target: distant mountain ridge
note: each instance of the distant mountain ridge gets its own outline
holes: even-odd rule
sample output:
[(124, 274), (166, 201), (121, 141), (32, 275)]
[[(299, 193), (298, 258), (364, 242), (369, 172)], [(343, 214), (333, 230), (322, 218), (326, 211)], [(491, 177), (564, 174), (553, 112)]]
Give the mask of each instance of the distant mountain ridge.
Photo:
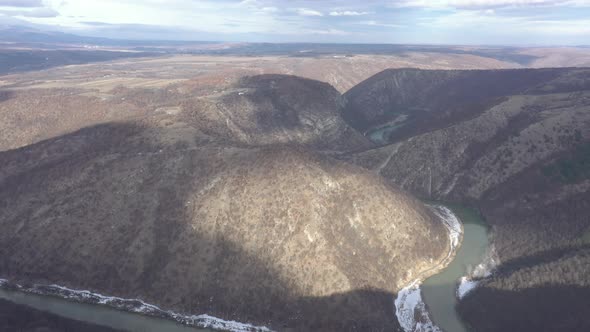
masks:
[(156, 45), (165, 46), (180, 46), (188, 44), (214, 44), (218, 42), (210, 41), (188, 41), (156, 40), (118, 39), (90, 36), (86, 36), (52, 30), (43, 29), (18, 25), (0, 25), (0, 38), (3, 42), (22, 43), (55, 44), (85, 44), (101, 46), (136, 47), (141, 46), (152, 46)]

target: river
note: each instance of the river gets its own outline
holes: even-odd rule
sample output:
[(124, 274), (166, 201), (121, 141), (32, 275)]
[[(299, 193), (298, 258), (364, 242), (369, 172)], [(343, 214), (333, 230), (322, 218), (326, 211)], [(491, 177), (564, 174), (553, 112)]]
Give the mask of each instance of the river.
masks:
[(455, 309), (457, 302), (456, 290), (459, 279), (467, 274), (483, 261), (485, 255), (488, 248), (488, 244), (487, 227), (478, 213), (472, 209), (456, 206), (450, 206), (451, 210), (456, 214), (463, 224), (463, 239), (454, 259), (443, 271), (425, 280), (421, 285), (422, 297), (431, 318), (435, 325), (445, 331), (452, 332), (465, 332), (469, 331), (462, 321)]
[(39, 295), (20, 291), (8, 290), (0, 288), (0, 298), (19, 304), (25, 305), (42, 311), (52, 313), (67, 318), (126, 331), (137, 332), (183, 332), (212, 331), (212, 330), (188, 327), (170, 320), (145, 316), (140, 314), (127, 312), (102, 305), (90, 304), (76, 302), (52, 296)]

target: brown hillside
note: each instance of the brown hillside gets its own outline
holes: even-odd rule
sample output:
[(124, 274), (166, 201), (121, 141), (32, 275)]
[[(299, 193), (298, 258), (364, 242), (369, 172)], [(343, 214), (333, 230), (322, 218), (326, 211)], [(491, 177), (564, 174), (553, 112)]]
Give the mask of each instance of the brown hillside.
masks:
[(282, 327), (335, 329), (361, 327), (394, 328), (393, 294), (419, 273), (436, 265), (447, 252), (448, 241), (444, 227), (419, 203), (393, 188), (372, 173), (296, 147), (239, 148), (208, 142), (196, 129), (180, 122), (169, 127), (170, 116), (145, 121), (104, 125), (84, 129), (76, 133), (0, 154), (2, 169), (0, 176), (0, 250), (4, 253), (0, 259), (0, 274), (13, 280), (61, 284), (129, 298), (140, 298), (163, 307), (191, 313), (207, 313), (224, 318)]

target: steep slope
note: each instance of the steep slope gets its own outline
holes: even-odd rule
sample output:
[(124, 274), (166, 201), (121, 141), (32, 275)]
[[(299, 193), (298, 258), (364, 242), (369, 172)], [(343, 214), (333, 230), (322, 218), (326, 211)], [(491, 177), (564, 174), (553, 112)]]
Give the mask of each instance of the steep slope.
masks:
[(476, 331), (558, 331), (586, 331), (590, 329), (588, 318), (590, 311), (590, 303), (587, 299), (590, 294), (589, 265), (590, 248), (586, 247), (582, 249), (550, 251), (539, 255), (530, 256), (524, 261), (514, 261), (502, 267), (494, 278), (483, 282), (480, 287), (468, 294), (458, 307), (459, 312)]
[(554, 78), (565, 70), (551, 69), (531, 70), (527, 69), (517, 70), (447, 70), (391, 69), (382, 72), (362, 82), (344, 94), (348, 102), (344, 111), (344, 118), (357, 129), (364, 132), (386, 124), (395, 125), (395, 129), (388, 133), (392, 141), (417, 135), (424, 132), (441, 128), (476, 115), (501, 101), (507, 96), (524, 93), (542, 83)]
[(339, 92), (326, 83), (285, 75), (260, 75), (241, 79), (223, 93), (185, 102), (183, 106), (189, 119), (197, 126), (210, 135), (251, 146), (285, 143), (296, 143), (308, 145), (321, 149), (347, 150), (368, 148), (372, 145), (368, 140), (346, 124), (341, 117), (341, 109), (344, 102)]
[[(539, 71), (501, 71), (504, 79), (494, 82), (499, 86), (510, 86), (511, 82), (526, 82), (532, 77), (550, 77), (542, 82), (534, 80), (483, 108), (470, 106), (488, 104), (485, 93), (475, 93), (470, 89), (460, 90), (454, 101), (436, 112), (454, 114), (457, 109), (467, 110), (464, 116), (452, 119), (441, 128), (436, 129), (429, 125), (416, 127), (416, 122), (407, 124), (417, 134), (407, 139), (390, 136), (393, 144), (343, 157), (367, 168), (372, 169), (406, 190), (425, 198), (458, 202), (477, 206), (491, 227), (494, 247), (501, 263), (510, 265), (515, 261), (541, 269), (533, 258), (544, 253), (567, 248), (574, 251), (587, 244), (590, 227), (590, 172), (590, 69), (544, 69)], [(548, 277), (541, 277), (537, 287), (587, 288), (587, 278), (570, 278), (575, 272), (563, 262), (555, 262), (556, 270)], [(449, 80), (442, 87), (436, 80), (419, 82), (434, 99), (462, 86), (481, 86), (480, 76), (488, 77), (496, 74), (474, 75), (472, 79), (454, 88)], [(510, 293), (518, 289), (525, 289), (530, 281), (522, 278), (505, 283), (502, 275), (489, 279), (497, 291)], [(535, 302), (536, 291), (519, 293), (520, 301)], [(475, 316), (475, 311), (465, 310), (467, 320), (473, 324), (484, 315)], [(589, 264), (588, 255), (580, 255), (576, 260), (581, 264)], [(523, 311), (522, 315), (533, 315), (532, 311)], [(520, 330), (520, 326), (513, 326), (508, 330)], [(498, 327), (497, 331), (506, 330), (507, 326)], [(475, 292), (473, 297), (488, 293)], [(521, 313), (517, 311), (510, 314), (518, 317)], [(480, 300), (471, 299), (469, 303), (475, 303)]]
[(317, 329), (394, 329), (397, 325), (393, 313), (393, 294), (418, 274), (437, 265), (449, 250), (446, 230), (430, 211), (370, 172), (309, 151), (303, 146), (273, 145), (258, 147), (237, 147), (203, 133), (193, 125), (182, 121), (187, 114), (154, 116), (139, 120), (100, 125), (18, 149), (0, 153), (0, 274), (16, 282), (55, 283), (128, 298), (140, 298), (168, 309), (191, 313), (207, 313), (226, 319), (251, 322), (276, 328)]

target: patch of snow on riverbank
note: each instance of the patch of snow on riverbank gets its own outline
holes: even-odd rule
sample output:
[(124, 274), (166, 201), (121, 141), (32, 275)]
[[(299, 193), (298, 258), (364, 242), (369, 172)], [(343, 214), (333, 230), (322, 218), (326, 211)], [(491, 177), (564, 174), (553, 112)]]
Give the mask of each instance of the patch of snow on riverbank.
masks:
[(478, 286), (481, 281), (492, 276), (495, 269), (499, 265), (499, 261), (496, 251), (492, 243), (488, 248), (483, 260), (482, 263), (478, 264), (467, 276), (462, 277), (459, 281), (458, 287), (456, 293), (458, 299), (461, 300), (466, 295)]
[[(395, 300), (396, 314), (398, 321), (405, 332), (442, 332), (442, 330), (433, 323), (429, 315), (421, 295), (420, 282), (419, 278), (413, 282), (408, 286), (400, 290)], [(443, 223), (448, 232), (450, 244), (450, 249), (448, 255), (444, 260), (444, 264), (448, 263), (449, 258), (455, 253), (460, 243), (463, 232), (463, 228), (461, 223), (454, 213), (449, 209), (443, 206), (437, 205), (430, 205), (432, 210)]]
[(396, 299), (395, 298), (396, 315), (399, 322), (404, 331), (412, 331), (416, 324), (414, 314), (417, 306), (422, 302), (419, 286), (416, 281), (410, 285), (400, 290)]
[(465, 276), (460, 279), (456, 293), (458, 299), (461, 299), (467, 294), (471, 291), (476, 288), (479, 282), (478, 280), (473, 280), (468, 277), (465, 277)]
[(474, 278), (487, 278), (491, 276), (496, 268), (499, 264), (499, 259), (494, 246), (492, 242), (488, 247), (488, 248), (482, 262), (476, 266), (471, 275)]
[(422, 298), (419, 279), (413, 282), (413, 283), (399, 291), (396, 300), (395, 298), (396, 315), (402, 329), (406, 332), (443, 332), (431, 321)]
[(267, 327), (253, 327), (252, 325), (241, 323), (234, 321), (227, 321), (208, 315), (204, 314), (202, 315), (196, 315), (188, 317), (188, 318), (193, 320), (194, 324), (204, 328), (219, 329), (234, 331), (244, 332), (251, 331), (270, 331)]
[(104, 305), (129, 312), (133, 312), (166, 319), (171, 319), (186, 325), (203, 328), (219, 329), (228, 331), (243, 332), (271, 332), (269, 328), (262, 326), (260, 327), (234, 321), (228, 321), (204, 314), (200, 315), (184, 315), (169, 311), (163, 310), (157, 306), (146, 303), (138, 299), (124, 299), (119, 297), (107, 296), (85, 290), (77, 290), (54, 284), (50, 285), (35, 285), (30, 288), (26, 288), (20, 285), (15, 285), (4, 279), (0, 279), (0, 287), (12, 286), (21, 291), (47, 296), (55, 296), (79, 302)]
[(451, 210), (446, 207), (438, 205), (431, 205), (433, 211), (443, 222), (449, 233), (449, 237), (451, 248), (451, 253), (454, 252), (458, 245), (463, 232), (461, 223), (455, 214)]

